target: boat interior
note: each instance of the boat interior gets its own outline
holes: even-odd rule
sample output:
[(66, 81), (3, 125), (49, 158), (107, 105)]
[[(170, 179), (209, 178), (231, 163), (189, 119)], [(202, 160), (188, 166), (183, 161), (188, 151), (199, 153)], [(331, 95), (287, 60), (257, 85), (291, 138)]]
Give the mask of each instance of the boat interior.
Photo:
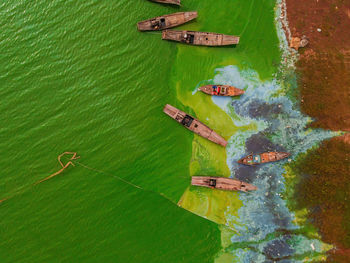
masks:
[(190, 126), (194, 119), (190, 116), (188, 115), (187, 115), (182, 119), (181, 124), (183, 124), (185, 126), (190, 127)]
[(184, 33), (183, 35), (182, 42), (193, 44), (194, 42), (194, 34), (192, 34)]
[(216, 179), (209, 179), (209, 186), (214, 187), (216, 187)]

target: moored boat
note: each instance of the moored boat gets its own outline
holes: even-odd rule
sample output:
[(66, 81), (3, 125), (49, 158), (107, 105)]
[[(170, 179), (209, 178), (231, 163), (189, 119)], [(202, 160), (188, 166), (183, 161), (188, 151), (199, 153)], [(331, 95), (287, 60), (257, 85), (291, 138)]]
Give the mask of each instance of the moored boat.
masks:
[(264, 152), (266, 153), (256, 154), (251, 154), (237, 161), (239, 163), (247, 165), (256, 165), (258, 164), (272, 162), (280, 160), (288, 157), (291, 154), (284, 152)]
[(191, 180), (191, 184), (197, 186), (209, 187), (210, 188), (223, 190), (232, 191), (243, 191), (245, 192), (250, 191), (257, 190), (257, 187), (253, 185), (234, 179), (222, 177), (202, 176), (193, 176)]
[(171, 4), (180, 6), (181, 4), (181, 0), (151, 0), (152, 2), (156, 2), (166, 4)]
[(222, 46), (238, 44), (239, 42), (239, 37), (235, 36), (227, 35), (216, 33), (204, 32), (192, 31), (188, 31), (164, 30), (162, 33), (162, 39), (165, 40), (177, 41), (183, 43), (194, 45), (213, 46)]
[(244, 94), (245, 91), (232, 86), (224, 85), (207, 85), (199, 87), (199, 90), (205, 93), (210, 95), (221, 96), (238, 96)]
[(227, 142), (224, 138), (219, 135), (214, 131), (204, 124), (202, 123), (198, 120), (182, 111), (168, 104), (164, 107), (163, 111), (169, 116), (181, 124), (186, 128), (203, 137), (209, 140), (225, 147), (226, 147), (227, 143)]
[(161, 30), (178, 26), (185, 23), (197, 18), (198, 14), (194, 11), (195, 12), (180, 12), (161, 16), (142, 21), (137, 24), (138, 30), (143, 31), (150, 31)]

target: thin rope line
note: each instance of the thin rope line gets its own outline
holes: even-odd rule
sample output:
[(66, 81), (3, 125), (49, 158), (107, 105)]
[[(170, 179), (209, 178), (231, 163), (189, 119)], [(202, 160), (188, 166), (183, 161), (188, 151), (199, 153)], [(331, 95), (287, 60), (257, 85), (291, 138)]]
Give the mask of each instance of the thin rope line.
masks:
[(142, 190), (149, 191), (151, 190), (147, 190), (141, 187), (126, 180), (116, 175), (114, 175), (110, 174), (98, 169), (92, 168), (86, 165), (81, 163), (81, 162), (76, 161), (74, 162), (85, 168), (96, 172), (102, 173), (109, 176), (113, 177), (117, 179), (134, 187)]

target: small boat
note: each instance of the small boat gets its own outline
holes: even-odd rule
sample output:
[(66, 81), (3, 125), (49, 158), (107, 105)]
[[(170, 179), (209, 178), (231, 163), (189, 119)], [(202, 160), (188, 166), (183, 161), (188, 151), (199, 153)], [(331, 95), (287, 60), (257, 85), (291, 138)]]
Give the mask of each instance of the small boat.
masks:
[(251, 154), (237, 161), (239, 163), (247, 165), (256, 165), (258, 164), (272, 162), (280, 160), (288, 157), (291, 154), (284, 152), (264, 152), (266, 153), (257, 154), (255, 155)]
[(243, 191), (245, 192), (250, 191), (257, 190), (257, 187), (253, 185), (237, 180), (229, 178), (222, 177), (200, 176), (193, 176), (191, 180), (191, 184), (197, 186), (209, 187), (210, 188), (223, 190), (232, 191)]
[(238, 96), (244, 94), (245, 91), (234, 87), (233, 86), (223, 85), (207, 85), (200, 87), (199, 90), (205, 93), (210, 95), (223, 96)]
[(221, 46), (239, 44), (239, 37), (235, 36), (221, 34), (215, 33), (204, 32), (192, 31), (185, 31), (167, 30), (162, 31), (162, 39), (166, 40), (177, 41), (183, 43), (195, 45), (212, 46)]
[(150, 1), (166, 4), (171, 4), (180, 6), (181, 4), (181, 0), (152, 0)]
[(172, 14), (166, 15), (165, 15), (149, 19), (148, 20), (142, 21), (137, 24), (138, 30), (143, 31), (150, 31), (161, 30), (181, 25), (194, 19), (198, 16), (197, 12), (180, 12)]
[(181, 124), (186, 128), (209, 140), (225, 147), (226, 147), (227, 143), (227, 142), (224, 138), (219, 135), (214, 131), (196, 119), (182, 111), (168, 104), (164, 107), (163, 111), (172, 118)]

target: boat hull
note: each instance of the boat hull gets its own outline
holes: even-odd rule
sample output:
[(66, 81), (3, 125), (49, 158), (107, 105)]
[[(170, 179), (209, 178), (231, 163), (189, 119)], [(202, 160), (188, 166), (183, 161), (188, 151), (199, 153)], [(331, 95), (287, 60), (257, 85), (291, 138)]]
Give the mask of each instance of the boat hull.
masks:
[(255, 155), (251, 154), (237, 161), (240, 163), (246, 165), (255, 165), (265, 163), (273, 162), (281, 160), (290, 156), (290, 154), (285, 152), (267, 152), (263, 153)]
[(139, 31), (154, 31), (161, 30), (178, 26), (188, 22), (194, 19), (198, 16), (197, 12), (180, 12), (172, 14), (166, 15), (165, 15), (153, 18), (143, 21), (139, 22), (137, 25)]
[(213, 142), (223, 146), (226, 147), (227, 143), (227, 141), (222, 137), (203, 123), (182, 111), (168, 104), (164, 107), (163, 111), (169, 116), (181, 124), (186, 128), (199, 135)]
[(199, 186), (222, 190), (231, 191), (242, 191), (244, 192), (258, 190), (256, 189), (258, 188), (253, 185), (234, 179), (222, 177), (202, 176), (193, 176), (191, 180), (191, 184), (195, 186)]
[(175, 41), (187, 44), (195, 45), (212, 46), (220, 46), (235, 45), (239, 43), (239, 37), (235, 36), (227, 35), (217, 33), (190, 31), (163, 30), (162, 35), (162, 40), (168, 40)]
[(224, 85), (207, 85), (199, 88), (199, 90), (207, 94), (215, 96), (238, 96), (244, 94), (245, 91), (232, 86)]
[(179, 0), (151, 0), (149, 1), (165, 4), (171, 4), (180, 6), (181, 5), (181, 1)]

